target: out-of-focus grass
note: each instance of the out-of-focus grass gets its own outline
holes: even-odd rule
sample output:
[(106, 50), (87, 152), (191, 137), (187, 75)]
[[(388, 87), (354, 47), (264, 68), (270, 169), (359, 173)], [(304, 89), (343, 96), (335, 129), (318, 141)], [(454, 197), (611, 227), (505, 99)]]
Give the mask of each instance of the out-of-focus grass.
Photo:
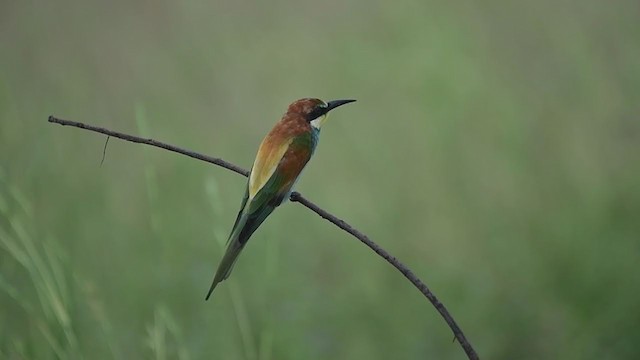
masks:
[(640, 178), (640, 38), (638, 2), (441, 2), (436, 1), (248, 4), (196, 0), (187, 2), (6, 2), (0, 5), (0, 232), (0, 358), (213, 358), (232, 359), (419, 358), (458, 359), (464, 356), (435, 310), (395, 271), (355, 241), (297, 205), (285, 204), (261, 227), (243, 253), (230, 280), (222, 284), (208, 303), (203, 300), (237, 211), (246, 180), (229, 172), (170, 153), (110, 139), (104, 164), (100, 166), (105, 137), (46, 123), (49, 114), (155, 138), (223, 158), (248, 168), (260, 140), (292, 100), (309, 95), (327, 99), (353, 97), (360, 101), (333, 114), (323, 133), (323, 140), (297, 189), (362, 230), (417, 272), (446, 304), (483, 358), (529, 359), (637, 358), (640, 316), (636, 300), (640, 294), (639, 250)]
[[(33, 285), (35, 293), (29, 298), (13, 284), (16, 278), (7, 279), (4, 273), (0, 281), (0, 287), (14, 302), (14, 310), (27, 315), (37, 333), (35, 337), (47, 345), (52, 353), (61, 358), (76, 358), (79, 353), (77, 336), (73, 327), (70, 313), (72, 304), (64, 272), (62, 268), (60, 253), (53, 247), (57, 244), (51, 240), (36, 242), (33, 232), (33, 208), (18, 188), (6, 183), (5, 175), (0, 172), (0, 182), (3, 190), (0, 194), (0, 211), (3, 221), (0, 227), (0, 245), (19, 268), (14, 268), (13, 271), (22, 270), (28, 274), (29, 283)], [(8, 340), (6, 352), (11, 356), (36, 357), (47, 354), (37, 347), (32, 348), (29, 340), (9, 333), (10, 327), (6, 327), (3, 332)], [(4, 323), (9, 323), (11, 319), (7, 318)]]

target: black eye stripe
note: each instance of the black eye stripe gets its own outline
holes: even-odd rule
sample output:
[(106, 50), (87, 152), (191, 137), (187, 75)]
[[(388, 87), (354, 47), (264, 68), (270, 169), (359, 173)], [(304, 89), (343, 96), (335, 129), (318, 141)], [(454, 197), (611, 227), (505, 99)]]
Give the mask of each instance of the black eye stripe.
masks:
[(319, 105), (312, 111), (307, 115), (307, 121), (311, 121), (325, 114), (328, 110), (326, 106)]

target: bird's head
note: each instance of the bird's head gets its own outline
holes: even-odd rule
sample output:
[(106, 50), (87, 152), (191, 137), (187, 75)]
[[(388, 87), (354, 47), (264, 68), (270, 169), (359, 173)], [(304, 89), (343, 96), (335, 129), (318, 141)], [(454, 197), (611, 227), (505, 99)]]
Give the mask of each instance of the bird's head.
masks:
[(357, 101), (355, 100), (335, 100), (324, 103), (326, 102), (316, 98), (305, 98), (293, 102), (289, 107), (287, 112), (295, 114), (302, 117), (306, 121), (310, 123), (315, 129), (320, 129), (326, 120), (330, 111), (340, 106)]

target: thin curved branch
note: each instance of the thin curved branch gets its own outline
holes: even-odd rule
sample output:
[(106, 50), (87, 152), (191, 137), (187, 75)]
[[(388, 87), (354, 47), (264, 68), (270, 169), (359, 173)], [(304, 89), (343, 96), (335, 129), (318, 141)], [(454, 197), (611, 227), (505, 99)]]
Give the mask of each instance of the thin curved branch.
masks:
[[(297, 192), (292, 192), (290, 200), (301, 204), (359, 240), (396, 268), (428, 299), (445, 320), (453, 332), (456, 340), (460, 343), (468, 358), (474, 360), (479, 359), (478, 355), (466, 338), (462, 330), (457, 324), (446, 308), (429, 289), (409, 268), (374, 242), (361, 232), (342, 220), (324, 210)], [(144, 144), (164, 149), (217, 165), (247, 177), (249, 171), (221, 159), (204, 155), (151, 139), (147, 139), (110, 130), (78, 122), (60, 119), (50, 115), (47, 122), (55, 123), (65, 126), (71, 126), (103, 134), (132, 142)]]

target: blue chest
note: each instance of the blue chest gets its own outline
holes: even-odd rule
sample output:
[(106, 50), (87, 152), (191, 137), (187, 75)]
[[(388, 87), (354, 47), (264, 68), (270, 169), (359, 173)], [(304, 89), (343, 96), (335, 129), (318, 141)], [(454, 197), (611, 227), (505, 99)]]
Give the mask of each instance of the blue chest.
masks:
[(316, 127), (312, 127), (311, 136), (310, 135), (311, 141), (311, 147), (312, 153), (314, 152), (319, 142), (320, 130), (315, 128)]

